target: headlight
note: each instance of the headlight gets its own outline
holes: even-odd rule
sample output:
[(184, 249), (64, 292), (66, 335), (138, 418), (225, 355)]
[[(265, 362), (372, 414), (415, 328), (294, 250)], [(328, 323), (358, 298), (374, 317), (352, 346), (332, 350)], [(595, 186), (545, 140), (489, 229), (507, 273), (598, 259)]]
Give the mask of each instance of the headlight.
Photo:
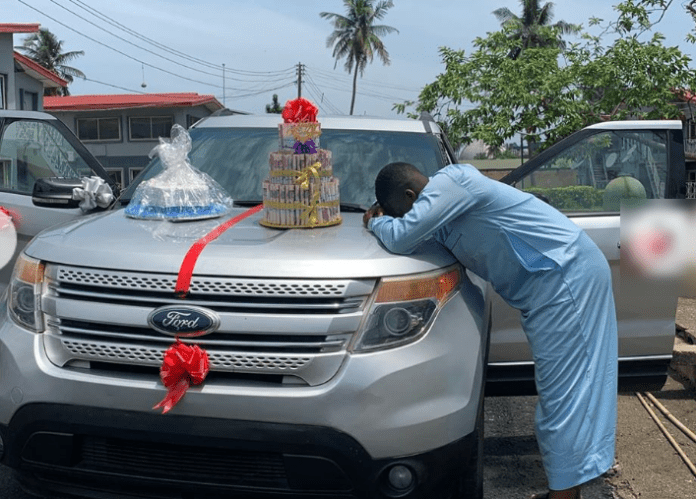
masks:
[(353, 348), (356, 352), (393, 347), (413, 341), (422, 336), (427, 330), (437, 312), (459, 287), (461, 280), (461, 272), (459, 264), (442, 270), (408, 277), (382, 279), (376, 292), (376, 296), (371, 305), (366, 319)]
[(10, 284), (8, 303), (9, 312), (14, 321), (23, 326), (36, 332), (43, 330), (43, 323), (41, 309), (41, 297), (44, 269), (44, 263), (21, 254), (16, 262)]

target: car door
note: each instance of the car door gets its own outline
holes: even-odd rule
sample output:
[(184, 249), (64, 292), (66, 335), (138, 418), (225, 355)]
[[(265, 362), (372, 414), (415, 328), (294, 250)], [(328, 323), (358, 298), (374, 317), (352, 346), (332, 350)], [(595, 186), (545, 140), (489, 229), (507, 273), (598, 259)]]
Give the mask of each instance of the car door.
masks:
[[(651, 366), (664, 373), (672, 351), (674, 339), (674, 325), (677, 296), (673, 288), (646, 279), (632, 278), (629, 284), (625, 278), (622, 286), (620, 267), (620, 198), (625, 197), (656, 199), (678, 196), (679, 170), (683, 170), (683, 149), (680, 122), (615, 122), (595, 126), (584, 130), (547, 150), (502, 180), (541, 197), (565, 214), (591, 237), (602, 251), (611, 268), (618, 320), (620, 368)], [(524, 367), (532, 366), (532, 356), (520, 323), (520, 314), (496, 295), (494, 299), (489, 368), (494, 379), (508, 368), (508, 375), (524, 376)]]
[(35, 206), (32, 202), (32, 193), (34, 182), (40, 177), (63, 177), (76, 178), (98, 174), (94, 169), (95, 158), (86, 155), (86, 149), (82, 150), (74, 137), (69, 137), (69, 131), (58, 121), (46, 115), (49, 119), (44, 120), (32, 118), (6, 117), (0, 120), (2, 124), (0, 139), (0, 206), (9, 212), (17, 235), (17, 243), (13, 257), (0, 271), (0, 291), (4, 290), (10, 279), (14, 261), (26, 245), (39, 231), (56, 224), (68, 221), (84, 214), (80, 208), (51, 208)]

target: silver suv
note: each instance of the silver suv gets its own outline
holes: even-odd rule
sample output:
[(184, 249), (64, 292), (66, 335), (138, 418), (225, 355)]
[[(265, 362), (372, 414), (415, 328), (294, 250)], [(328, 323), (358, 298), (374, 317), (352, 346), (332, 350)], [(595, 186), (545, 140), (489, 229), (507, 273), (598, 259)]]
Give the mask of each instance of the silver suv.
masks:
[[(324, 117), (321, 146), (333, 151), (335, 175), (341, 179), (342, 225), (324, 229), (279, 231), (259, 226), (259, 215), (247, 218), (206, 247), (197, 264), (187, 300), (180, 300), (174, 292), (179, 268), (190, 245), (215, 227), (220, 221), (173, 223), (127, 219), (120, 208), (41, 232), (20, 257), (0, 314), (0, 462), (17, 469), (27, 486), (39, 491), (68, 490), (99, 497), (147, 494), (184, 498), (244, 497), (481, 498), (482, 408), (489, 327), (491, 331), (488, 391), (498, 393), (533, 386), (533, 362), (515, 310), (508, 308), (479, 278), (459, 266), (443, 248), (428, 242), (413, 256), (390, 255), (362, 225), (362, 212), (372, 203), (374, 178), (384, 164), (405, 159), (430, 175), (454, 158), (438, 126), (428, 121)], [(681, 198), (686, 189), (681, 123), (669, 121), (609, 122), (589, 127), (556, 144), (502, 180), (543, 197), (585, 229), (603, 251), (612, 268), (618, 317), (621, 380), (653, 387), (663, 384), (674, 340), (676, 292), (655, 282), (625, 279), (620, 272), (620, 220), (615, 187), (639, 185), (647, 198)], [(192, 128), (191, 162), (226, 187), (239, 207), (230, 217), (261, 201), (261, 182), (268, 174), (268, 154), (277, 148), (277, 116), (213, 116)], [(164, 351), (174, 340), (151, 318), (171, 311), (215, 322), (216, 332), (188, 340), (208, 350), (212, 370), (202, 386), (194, 386), (171, 412), (163, 416), (150, 409), (166, 394), (157, 374)], [(156, 159), (139, 180), (154, 176), (162, 167)], [(133, 193), (133, 186), (120, 199), (125, 206)]]
[[(44, 231), (27, 246), (16, 265), (0, 327), (0, 462), (16, 469), (27, 487), (38, 492), (69, 491), (95, 497), (111, 492), (121, 497), (143, 494), (185, 498), (246, 497), (481, 498), (483, 391), (490, 320), (490, 287), (463, 268), (441, 247), (429, 242), (411, 256), (390, 255), (362, 225), (362, 211), (372, 203), (374, 178), (382, 166), (395, 160), (410, 161), (430, 175), (454, 158), (437, 125), (428, 121), (324, 117), (322, 121), (322, 146), (333, 153), (335, 175), (341, 179), (342, 224), (331, 228), (281, 231), (260, 227), (258, 215), (245, 219), (207, 246), (197, 262), (187, 300), (178, 299), (174, 291), (181, 262), (191, 244), (214, 228), (220, 220), (177, 223), (128, 219), (119, 208)], [(233, 216), (261, 201), (261, 182), (268, 174), (268, 154), (277, 147), (277, 116), (215, 116), (190, 129), (194, 145), (190, 162), (222, 183), (238, 204)], [(192, 387), (171, 412), (163, 415), (151, 409), (166, 393), (158, 377), (163, 353), (174, 338), (151, 320), (162, 311), (212, 319), (219, 326), (212, 334), (184, 340), (200, 345), (208, 352), (212, 370), (202, 385)], [(155, 160), (139, 180), (155, 175), (162, 166)], [(124, 206), (134, 192), (131, 187), (120, 200)]]

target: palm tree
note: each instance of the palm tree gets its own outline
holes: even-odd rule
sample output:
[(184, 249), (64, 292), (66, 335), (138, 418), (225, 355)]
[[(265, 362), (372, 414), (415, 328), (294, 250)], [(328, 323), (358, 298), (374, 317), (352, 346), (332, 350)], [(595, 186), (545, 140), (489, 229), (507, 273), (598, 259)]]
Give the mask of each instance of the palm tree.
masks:
[[(63, 41), (57, 39), (57, 37), (46, 28), (41, 28), (38, 33), (34, 33), (26, 37), (23, 41), (23, 46), (14, 47), (23, 52), (25, 56), (44, 67), (54, 72), (69, 83), (72, 83), (74, 77), (85, 78), (84, 72), (65, 64), (79, 56), (84, 55), (84, 51), (80, 51), (62, 52), (62, 47)], [(63, 88), (46, 88), (43, 95), (70, 95), (67, 87)]]
[(389, 56), (380, 37), (393, 32), (399, 32), (396, 28), (384, 25), (375, 25), (374, 22), (383, 18), (389, 8), (393, 7), (393, 0), (381, 0), (373, 7), (373, 0), (343, 0), (347, 11), (345, 16), (338, 14), (326, 12), (320, 12), (321, 17), (332, 21), (334, 30), (327, 40), (327, 47), (334, 47), (333, 54), (337, 64), (340, 59), (346, 58), (345, 69), (349, 74), (353, 71), (353, 86), (350, 110), (350, 114), (353, 114), (356, 92), (358, 71), (362, 77), (367, 63), (372, 62), (375, 52), (385, 66), (390, 64)]
[(552, 46), (564, 48), (566, 43), (560, 38), (551, 38), (540, 32), (539, 27), (551, 27), (559, 29), (562, 34), (577, 34), (580, 30), (580, 26), (561, 21), (551, 24), (553, 17), (553, 2), (548, 2), (541, 6), (539, 0), (520, 0), (522, 11), (521, 17), (514, 14), (507, 8), (500, 8), (492, 12), (504, 27), (510, 27), (514, 30), (510, 38), (521, 41), (521, 47), (511, 52), (510, 57), (515, 59), (523, 49), (534, 47), (545, 47)]

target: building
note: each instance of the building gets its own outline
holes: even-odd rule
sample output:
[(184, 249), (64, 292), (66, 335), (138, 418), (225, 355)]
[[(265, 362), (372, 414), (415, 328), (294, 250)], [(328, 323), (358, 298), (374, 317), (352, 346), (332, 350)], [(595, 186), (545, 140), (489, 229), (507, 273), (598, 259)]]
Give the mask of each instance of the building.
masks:
[[(44, 109), (64, 122), (99, 160), (121, 186), (126, 187), (149, 162), (148, 154), (158, 143), (158, 137), (168, 137), (174, 123), (187, 128), (197, 121), (225, 107), (213, 96), (194, 93), (155, 93), (141, 94), (90, 95), (51, 97), (44, 97)], [(245, 113), (229, 111), (238, 114)]]
[(14, 50), (13, 35), (17, 33), (34, 33), (39, 31), (39, 24), (33, 23), (0, 23), (0, 109), (43, 111), (43, 96), (45, 88), (56, 88), (67, 87), (68, 82), (61, 78), (56, 74)]
[(687, 198), (696, 199), (696, 94), (689, 91), (683, 91), (681, 92), (675, 92), (678, 98), (677, 107), (683, 112), (684, 130), (684, 137), (686, 169), (687, 191)]

